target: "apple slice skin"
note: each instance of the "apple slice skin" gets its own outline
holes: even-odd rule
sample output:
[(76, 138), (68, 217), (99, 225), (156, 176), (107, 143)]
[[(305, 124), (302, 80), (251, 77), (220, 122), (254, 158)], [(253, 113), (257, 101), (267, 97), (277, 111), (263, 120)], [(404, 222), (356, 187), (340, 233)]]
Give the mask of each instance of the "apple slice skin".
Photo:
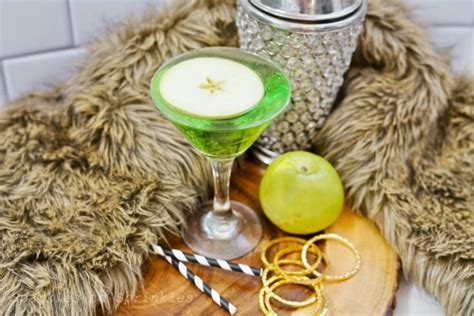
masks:
[(341, 212), (344, 204), (344, 189), (339, 176), (331, 164), (321, 157), (311, 153), (302, 151), (295, 151), (284, 154), (276, 159), (268, 168), (262, 180), (259, 193), (262, 209), (271, 222), (284, 231), (293, 234), (311, 234), (325, 229), (335, 221)]
[(169, 104), (168, 106), (172, 109), (178, 113), (183, 114), (183, 115), (195, 118), (202, 119), (222, 120), (229, 119), (240, 116), (251, 111), (252, 110), (258, 105), (258, 103), (251, 107), (240, 112), (235, 112), (231, 114), (227, 115), (200, 115), (192, 112), (186, 111), (180, 108), (174, 106), (167, 101)]

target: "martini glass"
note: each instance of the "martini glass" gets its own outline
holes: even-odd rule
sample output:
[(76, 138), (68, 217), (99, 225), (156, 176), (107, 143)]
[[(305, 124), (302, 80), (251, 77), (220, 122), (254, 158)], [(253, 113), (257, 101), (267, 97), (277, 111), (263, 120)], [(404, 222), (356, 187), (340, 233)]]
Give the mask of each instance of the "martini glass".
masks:
[(209, 160), (212, 167), (215, 193), (213, 201), (204, 202), (199, 213), (188, 216), (182, 230), (182, 239), (194, 252), (214, 258), (231, 259), (240, 257), (249, 252), (258, 244), (262, 234), (262, 226), (259, 218), (253, 210), (244, 204), (229, 199), (229, 185), (232, 166), (234, 159), (248, 149), (272, 121), (285, 110), (290, 98), (291, 92), (289, 80), (280, 68), (273, 63), (257, 55), (235, 48), (213, 47), (198, 50), (180, 55), (163, 64), (156, 72), (151, 82), (150, 92), (156, 106), (185, 136), (193, 146)]

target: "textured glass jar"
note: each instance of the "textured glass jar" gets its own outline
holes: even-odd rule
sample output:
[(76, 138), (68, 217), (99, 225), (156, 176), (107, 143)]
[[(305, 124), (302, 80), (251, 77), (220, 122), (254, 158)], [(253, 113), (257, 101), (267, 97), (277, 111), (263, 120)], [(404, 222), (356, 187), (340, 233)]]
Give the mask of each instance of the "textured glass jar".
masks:
[(292, 150), (308, 150), (311, 146), (311, 140), (322, 126), (330, 112), (340, 87), (343, 83), (343, 77), (351, 62), (367, 7), (366, 0), (240, 0), (238, 5), (237, 24), (240, 41), (240, 47), (270, 59), (280, 65), (291, 79), (293, 91), (291, 103), (285, 113), (267, 129), (253, 147), (253, 152), (261, 161), (268, 163), (281, 153)]

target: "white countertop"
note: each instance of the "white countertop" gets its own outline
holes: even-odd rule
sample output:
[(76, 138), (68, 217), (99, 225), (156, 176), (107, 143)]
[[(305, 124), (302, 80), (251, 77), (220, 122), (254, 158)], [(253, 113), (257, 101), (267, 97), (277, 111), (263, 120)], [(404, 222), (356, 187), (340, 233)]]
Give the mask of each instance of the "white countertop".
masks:
[(442, 307), (436, 300), (435, 298), (416, 286), (412, 281), (405, 279), (402, 275), (400, 282), (396, 298), (396, 306), (393, 315), (396, 316), (413, 316), (417, 315), (422, 316), (443, 316), (444, 314)]

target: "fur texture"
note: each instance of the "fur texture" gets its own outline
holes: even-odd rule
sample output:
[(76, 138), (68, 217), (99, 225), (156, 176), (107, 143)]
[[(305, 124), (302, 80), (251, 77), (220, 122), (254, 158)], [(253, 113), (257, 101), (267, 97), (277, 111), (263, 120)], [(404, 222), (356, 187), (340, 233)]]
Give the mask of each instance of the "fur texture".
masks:
[[(175, 231), (186, 213), (192, 211), (207, 192), (210, 176), (207, 164), (154, 108), (148, 96), (148, 81), (162, 61), (181, 52), (205, 46), (237, 46), (233, 1), (180, 1), (170, 10), (151, 13), (143, 19), (131, 22), (99, 39), (91, 47), (91, 56), (76, 76), (62, 86), (45, 93), (30, 94), (12, 103), (0, 118), (0, 315), (93, 315), (97, 306), (112, 312), (125, 296), (132, 296), (140, 280), (140, 267), (148, 252), (148, 245), (161, 238), (165, 230)], [(454, 80), (441, 59), (426, 41), (419, 28), (407, 18), (408, 12), (393, 1), (371, 0), (365, 27), (337, 107), (315, 140), (315, 148), (333, 162), (343, 178), (349, 201), (360, 211), (375, 222), (400, 256), (406, 274), (437, 297), (450, 315), (472, 315), (473, 252), (474, 112), (474, 82), (467, 80)]]

